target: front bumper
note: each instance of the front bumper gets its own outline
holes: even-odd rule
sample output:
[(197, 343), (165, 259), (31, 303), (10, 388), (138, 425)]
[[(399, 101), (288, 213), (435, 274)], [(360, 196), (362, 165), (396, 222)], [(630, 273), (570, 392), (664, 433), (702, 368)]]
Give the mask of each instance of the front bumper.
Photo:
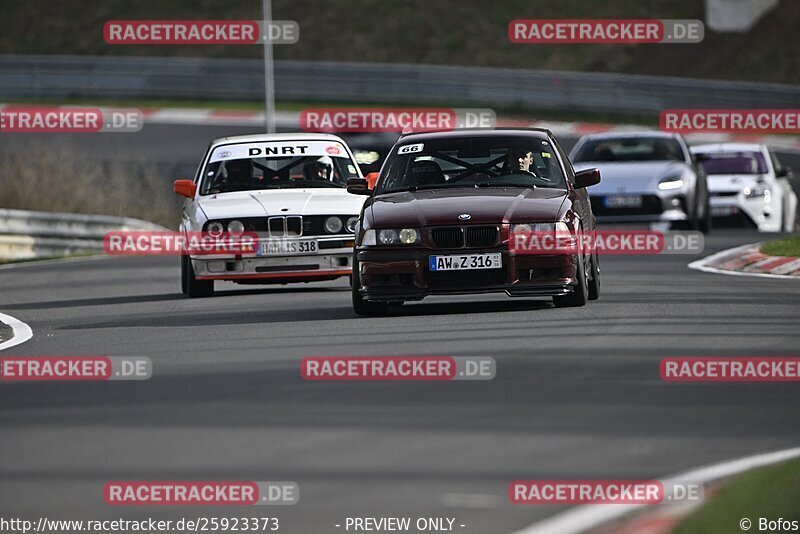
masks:
[(316, 253), (260, 256), (254, 253), (231, 255), (192, 255), (191, 259), (196, 279), (201, 280), (225, 280), (246, 283), (277, 283), (289, 281), (307, 281), (328, 280), (350, 275), (352, 271), (352, 248), (354, 242), (352, 236), (338, 236), (332, 237), (316, 238), (319, 248)]
[[(592, 210), (596, 217), (597, 222), (604, 223), (622, 223), (629, 222), (634, 223), (638, 222), (647, 223), (671, 223), (689, 220), (689, 213), (686, 197), (681, 193), (660, 192), (656, 194), (626, 195), (600, 195), (591, 197)], [(641, 205), (637, 207), (618, 208), (608, 207), (606, 200), (608, 196), (635, 196), (641, 198)]]
[[(577, 257), (573, 255), (521, 255), (512, 253), (506, 248), (456, 249), (439, 249), (417, 248), (411, 249), (366, 247), (357, 250), (362, 295), (365, 300), (382, 301), (420, 300), (431, 295), (454, 295), (492, 293), (504, 293), (513, 297), (540, 296), (558, 296), (570, 293), (577, 281), (576, 274)], [(428, 266), (430, 255), (484, 254), (485, 253), (500, 253), (502, 257), (502, 268), (458, 271), (430, 271)]]
[(711, 214), (717, 225), (724, 225), (754, 227), (761, 231), (768, 231), (777, 232), (781, 230), (781, 223), (779, 215), (774, 212), (771, 202), (767, 202), (765, 197), (745, 198), (742, 193), (732, 194), (721, 193), (712, 193), (710, 200)]

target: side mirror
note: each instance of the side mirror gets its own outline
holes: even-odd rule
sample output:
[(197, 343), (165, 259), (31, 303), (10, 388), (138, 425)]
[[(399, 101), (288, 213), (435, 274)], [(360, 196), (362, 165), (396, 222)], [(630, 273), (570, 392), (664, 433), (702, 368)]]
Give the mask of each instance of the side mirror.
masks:
[(379, 172), (372, 172), (366, 175), (366, 179), (368, 183), (368, 187), (371, 191), (372, 190), (374, 189), (376, 184), (379, 177)]
[(370, 190), (368, 184), (368, 180), (363, 178), (351, 178), (347, 180), (346, 189), (348, 193), (358, 195), (370, 195)]
[(192, 180), (184, 179), (179, 179), (174, 181), (173, 189), (176, 194), (189, 198), (194, 198), (196, 191), (196, 186)]
[(584, 188), (598, 184), (601, 180), (600, 170), (596, 168), (592, 168), (577, 172), (575, 175), (574, 186), (577, 189)]
[(775, 175), (779, 178), (783, 178), (792, 179), (793, 177), (793, 172), (791, 168), (789, 167), (784, 167)]

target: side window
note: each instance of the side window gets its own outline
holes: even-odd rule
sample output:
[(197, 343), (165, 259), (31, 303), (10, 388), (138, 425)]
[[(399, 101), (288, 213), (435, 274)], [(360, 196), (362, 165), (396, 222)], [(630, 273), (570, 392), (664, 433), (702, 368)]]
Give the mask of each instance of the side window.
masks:
[(384, 174), (384, 178), (381, 183), (381, 188), (388, 190), (394, 189), (400, 187), (405, 179), (407, 165), (409, 161), (409, 158), (403, 157), (395, 157), (389, 161), (389, 168)]

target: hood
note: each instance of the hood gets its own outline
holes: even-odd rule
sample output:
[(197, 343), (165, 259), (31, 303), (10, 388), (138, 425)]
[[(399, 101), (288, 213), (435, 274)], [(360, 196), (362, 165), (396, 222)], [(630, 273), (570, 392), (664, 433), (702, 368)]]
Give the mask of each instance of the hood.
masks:
[(718, 175), (707, 175), (709, 190), (711, 192), (722, 192), (739, 191), (749, 186), (751, 187), (762, 181), (761, 185), (765, 185), (763, 182), (764, 175), (752, 174), (724, 174)]
[[(372, 220), (375, 227), (412, 226), (420, 227), (427, 226), (469, 224), (498, 224), (504, 221), (521, 222), (534, 222), (555, 221), (560, 218), (561, 207), (567, 196), (567, 191), (559, 189), (540, 188), (536, 189), (514, 188), (488, 188), (476, 189), (454, 188), (450, 190), (445, 189), (396, 193), (374, 197), (371, 207)], [(460, 220), (459, 215), (467, 213), (472, 217), (466, 221)]]
[(348, 194), (345, 189), (310, 188), (308, 189), (290, 189), (232, 192), (200, 197), (199, 202), (201, 208), (209, 219), (240, 217), (259, 217), (277, 215), (323, 215), (327, 214), (358, 215), (365, 200), (364, 196)]
[(574, 166), (576, 171), (592, 168), (600, 168), (601, 176), (601, 181), (597, 186), (592, 186), (589, 190), (590, 195), (621, 194), (651, 194), (656, 191), (658, 184), (662, 179), (678, 175), (690, 169), (685, 163), (674, 161), (646, 161), (642, 162), (621, 162), (613, 163), (593, 162), (579, 163)]

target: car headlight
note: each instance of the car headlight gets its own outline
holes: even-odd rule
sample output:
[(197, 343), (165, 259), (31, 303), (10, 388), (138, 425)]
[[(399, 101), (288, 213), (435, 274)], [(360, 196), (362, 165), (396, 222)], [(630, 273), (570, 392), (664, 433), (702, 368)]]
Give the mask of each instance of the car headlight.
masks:
[(374, 163), (380, 159), (380, 154), (374, 151), (360, 150), (356, 149), (354, 152), (354, 157), (356, 161), (359, 165), (368, 165)]
[(511, 227), (511, 233), (533, 233), (533, 225), (527, 224), (512, 224)]
[(346, 229), (350, 232), (354, 232), (355, 231), (355, 227), (358, 221), (358, 216), (353, 216), (348, 218), (345, 225)]
[(664, 179), (660, 181), (658, 185), (658, 189), (663, 191), (668, 190), (672, 190), (684, 188), (685, 182), (680, 175), (676, 177), (673, 177)]
[(339, 217), (335, 216), (331, 216), (326, 219), (324, 223), (324, 227), (326, 231), (331, 234), (335, 234), (341, 232), (343, 225), (342, 221)]
[(373, 229), (369, 229), (364, 232), (360, 245), (364, 246), (376, 246), (376, 231)]
[(405, 228), (400, 230), (399, 234), (399, 238), (402, 243), (407, 244), (413, 244), (417, 242), (419, 237), (418, 233), (415, 229)]
[(383, 229), (378, 232), (378, 242), (383, 245), (388, 245), (395, 244), (399, 242), (399, 234), (397, 230), (391, 229)]
[[(420, 234), (418, 230), (413, 228), (404, 228), (400, 229), (385, 229), (377, 230), (377, 245), (411, 245), (419, 242)], [(370, 232), (375, 232), (373, 229), (366, 232), (362, 245), (368, 245), (367, 240), (368, 242), (367, 234)]]
[(224, 231), (223, 223), (217, 222), (210, 222), (207, 226), (207, 233), (212, 236), (215, 237), (221, 236)]
[(758, 185), (744, 187), (743, 192), (746, 198), (758, 198), (770, 195), (770, 189)]
[(227, 226), (228, 228), (228, 232), (233, 236), (238, 236), (244, 233), (245, 228), (242, 222), (238, 220), (234, 220), (229, 222)]
[(565, 235), (571, 235), (569, 228), (565, 222), (557, 222), (553, 223), (529, 223), (515, 224), (511, 225), (511, 233), (549, 233), (556, 234), (560, 236)]

